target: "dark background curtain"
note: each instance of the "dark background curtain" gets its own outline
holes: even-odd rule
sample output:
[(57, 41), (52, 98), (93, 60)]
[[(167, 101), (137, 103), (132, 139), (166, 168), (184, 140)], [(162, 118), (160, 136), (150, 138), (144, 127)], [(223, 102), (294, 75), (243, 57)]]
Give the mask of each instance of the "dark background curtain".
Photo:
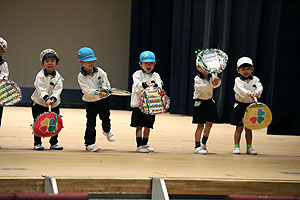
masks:
[(171, 99), (170, 113), (192, 115), (193, 80), (197, 72), (195, 65), (195, 50), (210, 48), (219, 48), (226, 52), (229, 58), (226, 69), (219, 75), (222, 81), (221, 87), (214, 90), (214, 97), (216, 101), (219, 115), (222, 123), (228, 123), (230, 119), (234, 101), (234, 94), (233, 90), (234, 80), (237, 75), (236, 64), (239, 57), (246, 56), (251, 57), (254, 63), (254, 74), (260, 78), (264, 88), (263, 96), (258, 100), (268, 105), (272, 111), (273, 120), (268, 129), (268, 134), (289, 135), (300, 135), (300, 94), (299, 78), (300, 46), (300, 1), (294, 0), (285, 1), (281, 0), (132, 0), (131, 33), (129, 68), (129, 89), (132, 84), (132, 74), (140, 68), (138, 64), (140, 53), (145, 50), (151, 50), (156, 54), (157, 60), (155, 71), (159, 73), (164, 83), (164, 88)]

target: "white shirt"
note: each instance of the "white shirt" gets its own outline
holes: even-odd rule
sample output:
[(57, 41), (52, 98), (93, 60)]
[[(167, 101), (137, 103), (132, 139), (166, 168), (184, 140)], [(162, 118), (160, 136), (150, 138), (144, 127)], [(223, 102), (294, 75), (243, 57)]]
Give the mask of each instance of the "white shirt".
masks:
[(250, 103), (254, 102), (254, 99), (251, 97), (250, 96), (251, 93), (255, 93), (259, 95), (259, 99), (263, 91), (263, 87), (259, 79), (255, 76), (254, 75), (252, 79), (242, 80), (241, 77), (236, 77), (235, 80), (234, 89), (233, 87), (235, 94), (235, 99), (240, 102), (245, 103)]
[(133, 81), (131, 99), (131, 106), (132, 108), (137, 107), (139, 107), (139, 101), (144, 88), (142, 84), (143, 82), (150, 83), (153, 81), (157, 84), (159, 88), (162, 88), (163, 83), (158, 73), (155, 72), (151, 73), (145, 73), (144, 71), (140, 70), (138, 70), (132, 75)]
[(8, 66), (7, 62), (4, 62), (4, 63), (0, 65), (0, 80), (3, 80), (3, 78), (6, 80), (8, 80), (9, 70), (8, 71)]
[(55, 76), (49, 75), (45, 76), (44, 69), (42, 69), (37, 75), (34, 83), (35, 89), (35, 90), (32, 95), (31, 98), (34, 103), (34, 104), (38, 104), (43, 106), (46, 107), (46, 102), (43, 98), (47, 95), (50, 97), (54, 97), (58, 100), (53, 104), (53, 108), (58, 106), (60, 104), (61, 100), (60, 96), (63, 89), (63, 80), (62, 76), (57, 72), (59, 71), (55, 71)]
[[(217, 76), (216, 77), (213, 73), (209, 80), (205, 79), (201, 73), (200, 75), (195, 76), (194, 81), (194, 94), (193, 99), (198, 99), (207, 100), (212, 98), (213, 96), (213, 89), (219, 87), (221, 84), (221, 79), (215, 87), (212, 83), (213, 81)], [(201, 75), (203, 77), (200, 77)]]
[(82, 100), (88, 102), (94, 102), (108, 97), (110, 95), (106, 96), (100, 96), (99, 94), (95, 94), (96, 91), (99, 91), (100, 88), (104, 86), (108, 88), (111, 88), (109, 80), (108, 81), (107, 73), (105, 72), (100, 68), (96, 66), (94, 68), (93, 74), (85, 74), (85, 72), (83, 69), (78, 75), (78, 82), (82, 91), (83, 95)]

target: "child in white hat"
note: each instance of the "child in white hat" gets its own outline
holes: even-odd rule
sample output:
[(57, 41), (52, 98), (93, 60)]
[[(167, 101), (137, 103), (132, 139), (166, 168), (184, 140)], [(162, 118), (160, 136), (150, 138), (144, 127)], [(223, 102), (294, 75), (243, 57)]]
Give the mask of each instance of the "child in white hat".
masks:
[(109, 142), (115, 142), (115, 137), (111, 131), (110, 114), (108, 98), (109, 94), (101, 92), (101, 88), (110, 88), (110, 83), (107, 76), (106, 72), (99, 67), (95, 65), (97, 59), (92, 48), (84, 47), (79, 50), (77, 55), (78, 61), (81, 65), (81, 70), (78, 76), (78, 82), (82, 90), (83, 95), (82, 99), (86, 104), (86, 116), (87, 120), (85, 134), (84, 138), (85, 142), (86, 150), (91, 152), (95, 152), (101, 149), (96, 143), (96, 119), (98, 114), (102, 122), (102, 127), (103, 133), (106, 137)]
[(258, 77), (252, 75), (254, 69), (252, 60), (248, 57), (241, 57), (237, 62), (237, 72), (241, 75), (235, 78), (234, 90), (235, 94), (235, 101), (234, 108), (232, 113), (231, 124), (237, 126), (234, 135), (234, 147), (233, 154), (240, 155), (240, 143), (241, 135), (244, 128), (245, 130), (245, 135), (247, 146), (246, 154), (255, 155), (258, 153), (252, 148), (252, 130), (244, 127), (243, 121), (243, 117), (247, 107), (256, 100), (253, 98), (260, 98), (263, 91), (263, 87)]
[[(45, 113), (43, 112), (48, 112), (49, 106), (50, 104), (51, 108), (51, 112), (55, 112), (55, 113), (59, 114), (59, 107), (61, 100), (60, 96), (63, 89), (63, 78), (56, 69), (59, 63), (59, 58), (57, 53), (52, 49), (46, 49), (41, 52), (40, 56), (40, 60), (43, 68), (37, 75), (34, 82), (35, 90), (32, 95), (31, 98), (33, 102), (32, 111), (33, 119), (36, 120), (39, 115)], [(63, 147), (58, 145), (58, 134), (51, 137), (49, 143), (50, 141), (50, 149), (55, 150), (63, 150)], [(42, 151), (44, 148), (42, 145), (41, 137), (34, 135), (34, 150)]]
[[(1, 36), (0, 38), (0, 80), (4, 80), (3, 79), (7, 80), (8, 78), (9, 73), (7, 61), (6, 63), (5, 59), (4, 61), (2, 57), (5, 53), (7, 49), (7, 44), (6, 40), (4, 40)], [(1, 123), (3, 111), (3, 106), (0, 106), (0, 125), (1, 127)], [(1, 150), (1, 145), (0, 148)]]

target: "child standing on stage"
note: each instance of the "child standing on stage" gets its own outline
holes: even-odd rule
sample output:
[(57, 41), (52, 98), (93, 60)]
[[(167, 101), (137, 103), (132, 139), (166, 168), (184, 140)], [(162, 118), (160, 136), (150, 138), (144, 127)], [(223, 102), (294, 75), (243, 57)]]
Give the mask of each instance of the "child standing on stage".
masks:
[(96, 119), (98, 114), (102, 121), (102, 125), (103, 133), (106, 137), (109, 142), (115, 142), (115, 137), (111, 131), (110, 114), (108, 99), (107, 98), (109, 95), (100, 91), (101, 87), (105, 89), (110, 88), (110, 83), (107, 76), (106, 72), (102, 70), (102, 69), (95, 65), (97, 59), (92, 48), (84, 47), (79, 50), (77, 55), (78, 57), (78, 62), (82, 65), (81, 70), (78, 76), (78, 82), (82, 90), (83, 95), (82, 99), (86, 104), (86, 116), (87, 120), (85, 134), (84, 138), (87, 151), (95, 152), (101, 149), (100, 147), (96, 145)]
[(154, 152), (154, 149), (148, 145), (148, 143), (150, 132), (150, 128), (153, 129), (153, 125), (155, 121), (155, 115), (147, 115), (141, 112), (139, 108), (139, 100), (142, 94), (143, 90), (149, 87), (155, 87), (162, 88), (163, 83), (158, 73), (152, 71), (156, 64), (155, 58), (155, 54), (150, 51), (145, 51), (140, 54), (140, 60), (139, 64), (142, 69), (136, 71), (133, 75), (133, 80), (131, 100), (131, 106), (133, 109), (130, 127), (136, 127), (136, 140), (137, 146), (136, 151), (141, 153), (145, 153)]
[[(4, 80), (3, 79), (7, 80), (8, 78), (9, 73), (8, 66), (7, 62), (4, 61), (2, 57), (5, 53), (7, 49), (7, 43), (1, 36), (0, 39), (0, 80)], [(3, 111), (3, 106), (0, 106), (0, 128), (1, 126), (2, 117)], [(1, 150), (1, 145), (0, 148)]]
[(243, 122), (243, 117), (247, 107), (256, 100), (253, 98), (260, 98), (263, 91), (263, 87), (258, 77), (252, 75), (254, 70), (253, 63), (251, 59), (247, 57), (241, 57), (237, 62), (237, 72), (241, 75), (235, 78), (234, 90), (235, 94), (235, 98), (236, 102), (235, 102), (231, 120), (231, 124), (237, 126), (234, 135), (234, 147), (233, 154), (240, 154), (240, 144), (241, 134), (244, 128), (245, 130), (245, 135), (247, 146), (246, 154), (256, 155), (257, 153), (252, 147), (252, 130), (244, 127)]
[[(7, 43), (1, 36), (0, 38), (0, 80), (8, 80), (8, 77), (9, 73), (7, 61), (6, 63), (5, 59), (4, 61), (2, 57), (5, 53), (7, 49)], [(3, 111), (3, 106), (0, 106), (0, 125), (1, 127), (1, 123)]]
[[(60, 103), (61, 99), (60, 96), (63, 89), (63, 81), (62, 77), (56, 69), (58, 66), (60, 60), (57, 53), (51, 49), (46, 49), (41, 52), (40, 56), (40, 60), (43, 67), (44, 67), (37, 75), (34, 83), (35, 89), (31, 97), (33, 102), (32, 107), (32, 116), (35, 121), (39, 115), (44, 113), (49, 111), (49, 106), (51, 106), (51, 112), (60, 113), (59, 108)], [(49, 143), (50, 141), (50, 149), (55, 150), (63, 150), (63, 147), (58, 145), (58, 134), (51, 137)], [(45, 149), (42, 145), (41, 137), (34, 135), (34, 150), (38, 150), (41, 151)]]
[[(208, 139), (213, 122), (218, 122), (218, 116), (215, 102), (212, 97), (213, 97), (213, 90), (221, 85), (221, 79), (214, 75), (210, 73), (205, 70), (200, 66), (196, 64), (196, 68), (200, 73), (194, 77), (194, 94), (193, 98), (194, 100), (193, 115), (193, 119), (192, 123), (198, 124), (195, 133), (195, 147), (193, 152), (196, 154), (202, 154), (204, 155), (208, 153), (206, 144)], [(200, 143), (201, 135), (203, 130), (203, 137)]]

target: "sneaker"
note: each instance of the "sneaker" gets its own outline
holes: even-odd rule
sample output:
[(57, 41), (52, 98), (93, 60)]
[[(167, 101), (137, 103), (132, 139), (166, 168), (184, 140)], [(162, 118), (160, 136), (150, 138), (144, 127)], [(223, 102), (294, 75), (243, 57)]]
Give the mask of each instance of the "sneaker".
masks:
[(137, 147), (136, 151), (140, 153), (149, 153), (149, 152), (148, 148), (143, 147), (145, 146), (140, 146), (138, 147)]
[(235, 147), (233, 151), (233, 154), (237, 155), (241, 154), (240, 148), (239, 147)]
[(247, 154), (253, 155), (257, 155), (258, 153), (252, 148), (247, 148), (246, 153)]
[(44, 147), (40, 144), (34, 146), (34, 150), (43, 151), (44, 149)]
[(115, 140), (115, 138), (112, 132), (106, 133), (107, 132), (103, 132), (103, 136), (104, 134), (109, 142), (114, 142)]
[(201, 149), (201, 147), (196, 147), (198, 148), (194, 148), (193, 153), (198, 154)]
[(101, 148), (95, 144), (90, 144), (92, 145), (87, 145), (86, 148), (87, 151), (94, 152), (99, 151)]
[(144, 148), (148, 149), (149, 152), (154, 152), (154, 148), (153, 148), (148, 145), (143, 145)]
[(63, 147), (58, 145), (59, 144), (54, 144), (56, 145), (51, 145), (50, 148), (52, 150), (63, 150)]
[(199, 154), (206, 155), (208, 152), (206, 147), (207, 146), (202, 144), (202, 146), (195, 149), (194, 148), (194, 153)]

